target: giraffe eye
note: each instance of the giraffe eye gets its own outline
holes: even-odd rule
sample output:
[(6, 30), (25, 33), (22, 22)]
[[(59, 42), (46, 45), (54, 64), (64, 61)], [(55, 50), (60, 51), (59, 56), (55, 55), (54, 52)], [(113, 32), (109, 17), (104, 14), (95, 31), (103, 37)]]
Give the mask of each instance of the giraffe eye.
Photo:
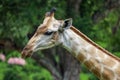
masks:
[(50, 35), (54, 32), (52, 31), (48, 31), (43, 34), (45, 35)]

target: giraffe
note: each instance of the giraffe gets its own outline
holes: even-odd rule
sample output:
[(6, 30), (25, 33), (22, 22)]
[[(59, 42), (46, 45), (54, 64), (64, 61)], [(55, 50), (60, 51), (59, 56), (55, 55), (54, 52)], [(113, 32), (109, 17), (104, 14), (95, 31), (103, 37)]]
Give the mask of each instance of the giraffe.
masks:
[(29, 41), (25, 47), (24, 48), (22, 52), (22, 57), (24, 58), (28, 56), (29, 56), (33, 55), (31, 54), (39, 50), (41, 50), (53, 47), (54, 46), (59, 45), (63, 47), (73, 54), (73, 55), (76, 59), (82, 63), (92, 72), (101, 80), (120, 80), (120, 58), (117, 57), (112, 54), (103, 48), (98, 45), (81, 32), (73, 26), (72, 25), (72, 18), (67, 19), (63, 20), (56, 20), (54, 17), (54, 15), (55, 9), (50, 10), (52, 11), (46, 13), (45, 16), (45, 18), (43, 22), (38, 28), (33, 36)]

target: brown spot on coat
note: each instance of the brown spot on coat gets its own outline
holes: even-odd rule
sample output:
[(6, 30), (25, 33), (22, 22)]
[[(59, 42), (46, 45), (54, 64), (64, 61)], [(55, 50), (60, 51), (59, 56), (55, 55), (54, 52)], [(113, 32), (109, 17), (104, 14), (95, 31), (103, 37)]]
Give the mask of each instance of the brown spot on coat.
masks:
[(104, 80), (115, 80), (113, 78), (115, 77), (114, 72), (111, 70), (105, 67), (104, 68), (104, 72), (103, 70), (102, 76)]
[[(101, 77), (100, 70), (102, 69), (98, 66), (100, 65), (96, 66), (96, 67), (92, 69), (92, 71), (99, 79)], [(107, 80), (107, 79), (106, 78), (106, 80)], [(109, 79), (108, 78), (108, 80), (109, 80)]]
[(114, 66), (116, 62), (116, 60), (112, 59), (114, 58), (109, 57), (107, 58), (103, 61), (102, 62), (103, 65), (107, 66), (111, 67), (110, 68)]
[(95, 65), (96, 63), (97, 65), (97, 61), (92, 58), (91, 58), (83, 64), (87, 65), (85, 66), (88, 67), (90, 69), (92, 69)]
[(83, 62), (85, 60), (85, 56), (81, 53), (78, 53), (78, 56), (75, 57), (81, 62)]

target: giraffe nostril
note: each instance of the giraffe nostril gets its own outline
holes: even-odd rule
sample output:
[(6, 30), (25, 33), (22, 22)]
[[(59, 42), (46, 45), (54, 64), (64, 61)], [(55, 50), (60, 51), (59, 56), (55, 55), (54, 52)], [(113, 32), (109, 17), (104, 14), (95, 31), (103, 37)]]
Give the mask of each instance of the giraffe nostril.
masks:
[(31, 50), (23, 50), (21, 54), (22, 59), (23, 58), (30, 57), (32, 55), (33, 51)]

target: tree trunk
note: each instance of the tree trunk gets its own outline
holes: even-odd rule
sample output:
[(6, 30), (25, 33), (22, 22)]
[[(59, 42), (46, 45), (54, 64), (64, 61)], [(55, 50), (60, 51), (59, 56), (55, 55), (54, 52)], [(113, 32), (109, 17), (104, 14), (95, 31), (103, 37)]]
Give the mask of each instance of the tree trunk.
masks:
[(38, 63), (44, 67), (49, 70), (52, 75), (54, 80), (79, 80), (80, 67), (79, 63), (69, 52), (64, 49), (60, 47), (55, 48), (49, 49), (42, 51), (44, 55), (44, 57), (39, 56), (41, 55), (35, 54), (31, 57), (38, 62)]
[(79, 15), (80, 11), (80, 5), (82, 1), (83, 0), (67, 0), (67, 11), (66, 9), (67, 13), (66, 11), (67, 15), (67, 16), (76, 17), (75, 15)]
[[(75, 59), (73, 55), (64, 49), (62, 48), (58, 48), (58, 52), (62, 53), (60, 55), (59, 53), (61, 63), (62, 65), (61, 66), (63, 70), (64, 71), (62, 75), (63, 79), (64, 80), (79, 80), (80, 68), (79, 62)], [(62, 71), (62, 70), (61, 69), (61, 71)]]

